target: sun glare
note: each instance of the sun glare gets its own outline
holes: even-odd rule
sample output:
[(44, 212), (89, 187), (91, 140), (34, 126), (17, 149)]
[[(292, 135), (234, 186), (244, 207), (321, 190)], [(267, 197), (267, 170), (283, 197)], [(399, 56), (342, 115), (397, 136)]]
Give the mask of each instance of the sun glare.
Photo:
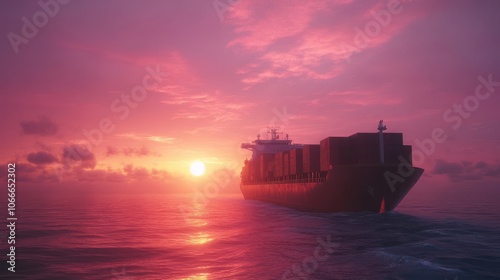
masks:
[(204, 174), (205, 170), (205, 166), (202, 162), (198, 161), (197, 161), (193, 163), (192, 163), (190, 167), (190, 171), (193, 176), (200, 176)]

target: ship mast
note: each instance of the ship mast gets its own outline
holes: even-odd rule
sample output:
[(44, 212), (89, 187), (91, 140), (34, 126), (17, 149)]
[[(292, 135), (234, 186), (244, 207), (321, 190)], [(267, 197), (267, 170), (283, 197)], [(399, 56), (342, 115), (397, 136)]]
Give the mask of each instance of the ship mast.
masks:
[(268, 129), (267, 133), (271, 135), (271, 140), (279, 140), (279, 134), (282, 134), (282, 132), (279, 132), (280, 128), (278, 127), (273, 126), (269, 126)]
[(379, 123), (378, 127), (379, 135), (379, 143), (380, 159), (380, 163), (383, 164), (384, 164), (384, 150), (383, 135), (383, 131), (387, 129), (386, 125), (383, 124), (383, 120), (380, 120)]

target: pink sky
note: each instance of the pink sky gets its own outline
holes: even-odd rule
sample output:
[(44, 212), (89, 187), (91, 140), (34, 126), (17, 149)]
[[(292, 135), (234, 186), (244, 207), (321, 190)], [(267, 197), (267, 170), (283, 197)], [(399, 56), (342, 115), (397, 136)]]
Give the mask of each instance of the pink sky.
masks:
[[(404, 142), (425, 153), (416, 143), (432, 137), (434, 129), (442, 129), (447, 136), (418, 164), (427, 170), (420, 184), (498, 183), (500, 179), (500, 95), (500, 1), (312, 1), (158, 1), (72, 1), (68, 3), (41, 0), (48, 4), (52, 15), (47, 15), (37, 1), (0, 1), (0, 33), (4, 35), (0, 45), (2, 101), (0, 105), (2, 122), (0, 162), (17, 162), (19, 180), (39, 185), (97, 185), (116, 186), (142, 184), (170, 188), (174, 185), (197, 184), (208, 178), (192, 179), (188, 173), (190, 163), (196, 160), (205, 162), (209, 173), (221, 169), (230, 170), (236, 186), (243, 161), (250, 153), (240, 149), (240, 143), (252, 140), (270, 124), (280, 125), (296, 143), (316, 143), (328, 136), (345, 136), (358, 132), (375, 132), (379, 119), (384, 119), (390, 132), (404, 132)], [(127, 101), (121, 97), (143, 89), (147, 81), (146, 95)], [(24, 16), (32, 25), (34, 16), (40, 26), (36, 32), (25, 26)], [(465, 102), (464, 111), (461, 116), (454, 106)], [(70, 153), (87, 144), (80, 157)], [(92, 133), (94, 144), (90, 144), (83, 130)], [(101, 139), (94, 133), (98, 129), (103, 130)], [(150, 77), (157, 69), (161, 75)]]

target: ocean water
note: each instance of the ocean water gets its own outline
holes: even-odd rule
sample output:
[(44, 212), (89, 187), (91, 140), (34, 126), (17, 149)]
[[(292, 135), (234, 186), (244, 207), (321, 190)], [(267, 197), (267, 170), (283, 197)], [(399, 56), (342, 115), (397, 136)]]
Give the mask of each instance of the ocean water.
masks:
[[(65, 193), (38, 195), (20, 195), (16, 239), (16, 273), (3, 273), (8, 269), (3, 260), (1, 276), (7, 279), (185, 279), (196, 280), (219, 279), (500, 279), (500, 222), (497, 202), (498, 192), (475, 201), (468, 195), (467, 201), (445, 200), (436, 193), (417, 191), (410, 194), (395, 212), (382, 214), (364, 213), (336, 213), (326, 214), (304, 213), (256, 201), (245, 201), (241, 195), (222, 195), (208, 200), (208, 204), (195, 204), (191, 195), (151, 194), (80, 194)], [(6, 251), (5, 237), (2, 237), (2, 250)]]

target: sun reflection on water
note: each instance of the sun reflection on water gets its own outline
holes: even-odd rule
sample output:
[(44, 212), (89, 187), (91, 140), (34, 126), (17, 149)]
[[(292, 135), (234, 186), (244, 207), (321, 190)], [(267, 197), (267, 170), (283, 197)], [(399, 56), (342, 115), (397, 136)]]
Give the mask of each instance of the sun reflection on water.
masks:
[(201, 245), (209, 242), (213, 240), (213, 238), (207, 233), (200, 232), (193, 235), (191, 235), (189, 241), (190, 244), (195, 245)]
[(206, 218), (206, 206), (194, 203), (186, 213), (187, 215), (185, 220), (188, 225), (194, 229), (199, 229), (194, 233), (189, 233), (187, 243), (193, 245), (200, 245), (205, 244), (212, 241), (213, 237), (205, 231), (199, 231), (201, 227), (205, 227), (208, 225), (208, 221)]
[(189, 276), (186, 278), (180, 278), (177, 280), (207, 280), (209, 275), (208, 273), (198, 273), (198, 274), (190, 276)]

